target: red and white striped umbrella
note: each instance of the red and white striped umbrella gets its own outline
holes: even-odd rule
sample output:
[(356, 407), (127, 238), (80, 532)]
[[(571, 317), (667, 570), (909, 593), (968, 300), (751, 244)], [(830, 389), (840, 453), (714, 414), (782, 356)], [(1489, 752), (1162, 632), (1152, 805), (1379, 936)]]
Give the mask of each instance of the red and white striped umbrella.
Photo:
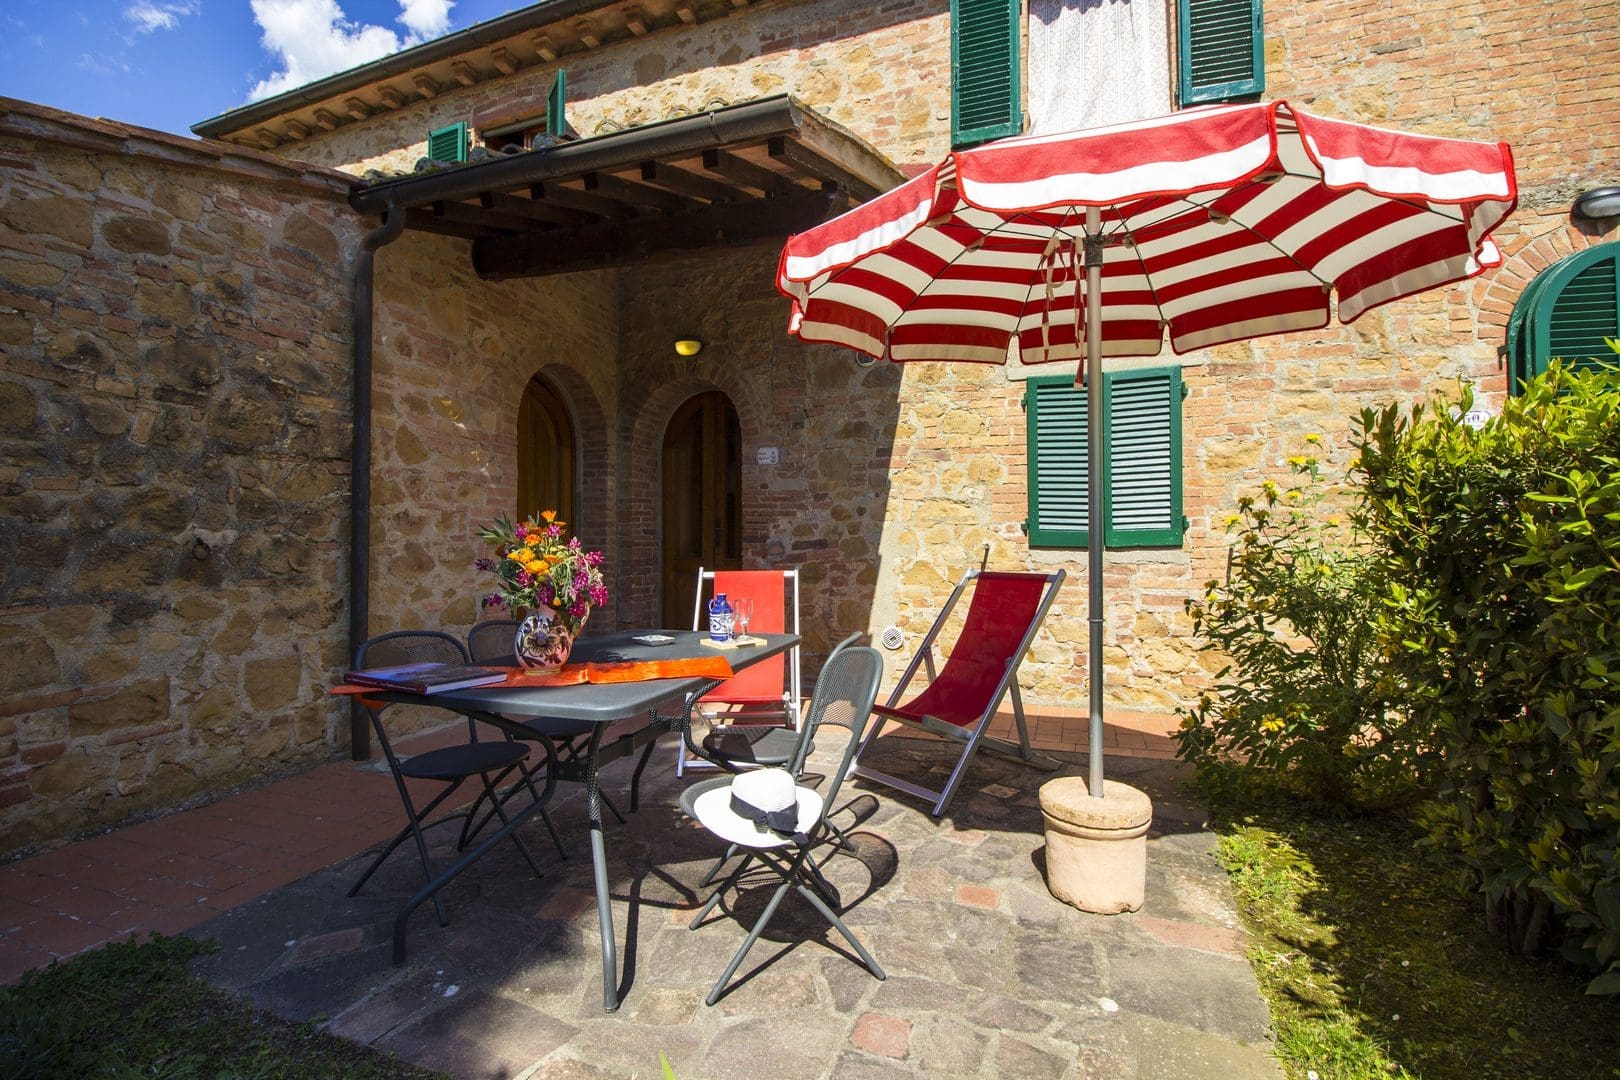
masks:
[[(1514, 171), (1508, 145), (1400, 133), (1311, 115), (1280, 102), (1202, 108), (1108, 128), (1005, 140), (953, 153), (946, 161), (857, 209), (789, 239), (781, 258), (777, 287), (795, 303), (791, 330), (805, 340), (841, 344), (880, 358), (1002, 363), (1015, 333), (1024, 363), (1081, 359), (1084, 355), (1083, 244), (1088, 231), (1101, 239), (1100, 356), (1158, 355), (1167, 328), (1176, 353), (1267, 334), (1322, 328), (1333, 316), (1331, 293), (1346, 324), (1379, 304), (1472, 276), (1501, 260), (1489, 235), (1516, 202)], [(1099, 225), (1086, 229), (1088, 207)]]
[[(778, 288), (794, 302), (789, 330), (805, 340), (845, 345), (878, 358), (1003, 363), (1015, 339), (1023, 362), (1080, 361), (1087, 389), (1088, 523), (1102, 520), (1101, 357), (1158, 355), (1167, 330), (1176, 353), (1258, 336), (1325, 327), (1335, 312), (1347, 324), (1372, 307), (1477, 274), (1501, 259), (1489, 235), (1516, 204), (1516, 183), (1508, 145), (1405, 134), (1310, 115), (1281, 102), (1208, 107), (1114, 127), (1010, 139), (953, 153), (944, 163), (850, 212), (789, 239), (779, 261)], [(1090, 793), (1103, 798), (1103, 629), (1101, 529), (1091, 528), (1088, 555), (1090, 690)]]

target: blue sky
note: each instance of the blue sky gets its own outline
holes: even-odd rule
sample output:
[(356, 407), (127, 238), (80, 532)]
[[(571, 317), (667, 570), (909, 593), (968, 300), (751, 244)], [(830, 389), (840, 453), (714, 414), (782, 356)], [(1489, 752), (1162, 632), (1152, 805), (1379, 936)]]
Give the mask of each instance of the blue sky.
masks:
[(188, 136), (189, 125), (263, 96), (284, 90), (526, 5), (512, 0), (3, 0), (0, 13), (0, 94)]

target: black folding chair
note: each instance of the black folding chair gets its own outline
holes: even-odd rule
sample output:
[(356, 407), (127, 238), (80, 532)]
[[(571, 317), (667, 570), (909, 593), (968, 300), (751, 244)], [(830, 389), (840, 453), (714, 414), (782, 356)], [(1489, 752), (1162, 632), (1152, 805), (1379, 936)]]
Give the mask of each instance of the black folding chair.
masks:
[[(500, 783), (523, 763), (529, 747), (505, 740), (478, 741), (476, 721), (469, 718), (468, 741), (402, 758), (396, 752), (382, 719), (382, 707), (364, 706), (395, 781), (408, 822), (363, 873), (347, 894), (354, 897), (378, 868), (407, 839), (414, 839), (424, 874), (430, 884), (435, 880), (423, 830), (456, 820), (464, 822), (457, 850), (464, 848), (470, 837), (474, 812), (484, 799), (489, 799), (504, 824), (509, 822), (497, 791)], [(452, 664), (468, 664), (467, 654), (458, 639), (438, 631), (396, 631), (366, 640), (357, 650), (353, 669), (390, 667), (410, 663), (434, 661)], [(432, 819), (432, 813), (472, 777), (478, 777), (483, 790), (479, 798), (467, 807)], [(436, 781), (446, 785), (420, 810), (409, 791), (408, 780)], [(543, 875), (523, 841), (513, 832), (510, 837), (538, 878)], [(436, 890), (432, 897), (441, 927), (449, 922)]]
[[(695, 931), (752, 862), (758, 861), (781, 877), (781, 882), (747, 936), (707, 996), (706, 1003), (713, 1006), (765, 928), (789, 889), (797, 891), (843, 936), (876, 979), (885, 979), (883, 970), (828, 903), (839, 904), (838, 897), (811, 857), (815, 848), (835, 832), (828, 818), (839, 790), (850, 769), (870, 718), (883, 670), (882, 655), (870, 647), (842, 648), (825, 663), (817, 682), (804, 728), (815, 732), (833, 725), (848, 730), (840, 763), (831, 775), (825, 795), (808, 792), (820, 804), (815, 820), (805, 829), (802, 841), (761, 830), (757, 835), (724, 837), (748, 852), (689, 923)], [(730, 776), (699, 785), (710, 800), (727, 798)], [(696, 804), (701, 795), (692, 800), (694, 816), (712, 832), (716, 830), (703, 820), (704, 808)]]
[[(534, 780), (546, 766), (556, 768), (559, 780), (573, 779), (579, 771), (568, 766), (582, 766), (594, 724), (590, 721), (543, 717), (519, 721), (522, 725), (534, 733), (532, 740), (543, 744), (554, 752), (555, 758), (531, 767), (520, 762), (521, 785), (537, 800), (541, 797)], [(518, 666), (513, 646), (518, 620), (492, 619), (476, 623), (468, 632), (466, 646), (472, 663), (508, 666)], [(540, 813), (561, 858), (568, 857), (550, 817), (542, 807)], [(604, 794), (598, 792), (603, 804), (622, 825), (626, 820)], [(471, 831), (474, 836), (485, 826), (493, 815), (487, 811), (484, 817)], [(526, 737), (510, 730), (506, 732), (508, 740), (522, 740)], [(507, 791), (505, 798), (509, 799), (516, 793), (516, 789)]]

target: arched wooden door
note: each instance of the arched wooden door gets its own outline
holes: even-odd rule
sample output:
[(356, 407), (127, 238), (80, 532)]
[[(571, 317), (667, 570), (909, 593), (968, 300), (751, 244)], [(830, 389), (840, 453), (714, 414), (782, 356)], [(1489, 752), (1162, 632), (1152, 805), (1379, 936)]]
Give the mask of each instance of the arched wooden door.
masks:
[(537, 375), (528, 384), (520, 404), (517, 428), (517, 520), (538, 516), (543, 510), (556, 510), (561, 520), (569, 523), (572, 532), (575, 524), (575, 429), (560, 395)]
[(732, 569), (741, 567), (741, 434), (737, 412), (725, 394), (714, 390), (691, 398), (676, 411), (665, 432), (662, 457), (663, 539), (662, 572), (663, 622), (667, 627), (690, 627), (698, 568)]

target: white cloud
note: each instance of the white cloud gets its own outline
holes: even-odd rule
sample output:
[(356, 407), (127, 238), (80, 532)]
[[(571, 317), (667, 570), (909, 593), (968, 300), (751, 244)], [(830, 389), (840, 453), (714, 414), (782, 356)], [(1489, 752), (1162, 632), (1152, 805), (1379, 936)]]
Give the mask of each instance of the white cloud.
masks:
[(138, 0), (123, 10), (124, 17), (135, 25), (136, 33), (149, 33), (159, 30), (170, 30), (175, 28), (182, 17), (196, 13), (198, 9), (198, 0)]
[(449, 28), (449, 13), (454, 0), (399, 0), (401, 9), (400, 21), (417, 39), (422, 40), (443, 35)]
[(255, 19), (262, 31), (262, 45), (276, 56), (280, 69), (252, 88), (250, 101), (269, 97), (397, 51), (448, 31), (451, 0), (400, 0), (401, 14), (398, 21), (409, 31), (403, 38), (386, 27), (351, 22), (336, 0), (250, 0)]

